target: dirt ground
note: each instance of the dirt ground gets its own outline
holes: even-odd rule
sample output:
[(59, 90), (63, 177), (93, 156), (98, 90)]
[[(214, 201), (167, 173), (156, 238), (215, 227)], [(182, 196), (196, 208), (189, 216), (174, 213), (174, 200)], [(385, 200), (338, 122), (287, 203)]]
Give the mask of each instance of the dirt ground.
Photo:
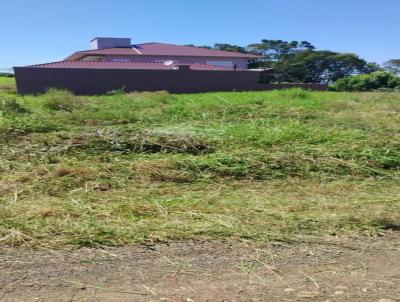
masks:
[(82, 248), (77, 250), (54, 251), (47, 249), (36, 251), (20, 248), (0, 247), (0, 301), (204, 301), (377, 301), (381, 302), (400, 301), (400, 232), (391, 232), (379, 237), (369, 238), (362, 237), (350, 238), (298, 238), (292, 243), (271, 242), (262, 244), (243, 242), (191, 241), (101, 249)]

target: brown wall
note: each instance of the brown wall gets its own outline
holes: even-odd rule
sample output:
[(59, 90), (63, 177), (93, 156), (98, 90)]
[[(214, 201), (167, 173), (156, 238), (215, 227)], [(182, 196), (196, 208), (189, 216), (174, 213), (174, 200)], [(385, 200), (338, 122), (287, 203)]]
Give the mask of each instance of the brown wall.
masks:
[(309, 89), (322, 90), (326, 90), (326, 85), (314, 84), (260, 84), (259, 79), (260, 73), (252, 71), (205, 71), (183, 70), (146, 70), (128, 69), (124, 70), (112, 69), (81, 69), (51, 68), (19, 67), (14, 68), (18, 92), (21, 94), (32, 94), (43, 93), (49, 88), (56, 88), (69, 90), (76, 94), (89, 95), (102, 94), (114, 90), (123, 88), (126, 91), (157, 91), (164, 90), (174, 93), (190, 93), (220, 91), (235, 91), (262, 90), (279, 89), (295, 87), (300, 87)]

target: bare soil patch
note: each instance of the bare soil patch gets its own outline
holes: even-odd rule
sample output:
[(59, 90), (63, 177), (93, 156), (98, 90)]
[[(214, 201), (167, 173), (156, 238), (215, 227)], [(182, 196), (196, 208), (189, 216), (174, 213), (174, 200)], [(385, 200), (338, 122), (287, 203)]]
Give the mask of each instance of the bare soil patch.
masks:
[(251, 242), (189, 241), (99, 249), (84, 248), (73, 250), (54, 251), (45, 249), (33, 251), (19, 248), (2, 247), (0, 254), (0, 301), (187, 301), (371, 301), (400, 301), (400, 233), (391, 231), (379, 237), (369, 237), (339, 238), (335, 237), (313, 238), (298, 238), (292, 243), (273, 242), (257, 243)]

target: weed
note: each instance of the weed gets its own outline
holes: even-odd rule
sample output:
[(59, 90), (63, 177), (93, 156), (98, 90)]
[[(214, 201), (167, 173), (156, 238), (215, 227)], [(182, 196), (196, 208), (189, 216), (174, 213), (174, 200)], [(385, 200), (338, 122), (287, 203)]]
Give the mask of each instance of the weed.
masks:
[(79, 97), (64, 91), (51, 91), (39, 96), (17, 96), (14, 90), (2, 89), (3, 84), (12, 87), (12, 81), (0, 79), (0, 244), (59, 247), (66, 245), (121, 245), (135, 242), (191, 238), (245, 238), (253, 240), (290, 239), (298, 235), (365, 233), (373, 234), (386, 229), (396, 232), (400, 218), (399, 182), (400, 170), (400, 94), (395, 92), (364, 93), (313, 92), (296, 89), (278, 91), (192, 94), (171, 95), (166, 92), (146, 93), (125, 93), (121, 91), (103, 96)]
[(71, 93), (67, 91), (51, 89), (50, 88), (46, 94), (42, 95), (43, 103), (42, 103), (45, 108), (52, 110), (61, 110), (71, 112), (76, 108), (82, 104), (81, 100), (80, 100)]
[(184, 153), (197, 154), (211, 152), (212, 148), (207, 141), (199, 138), (195, 138), (187, 134), (160, 133), (152, 131), (143, 131), (136, 133), (123, 133), (116, 131), (105, 130), (107, 131), (95, 131), (93, 134), (81, 135), (70, 138), (70, 150), (86, 150), (95, 152), (104, 151), (116, 151), (128, 153), (132, 152), (139, 153)]
[(29, 110), (28, 110), (22, 105), (18, 102), (16, 98), (5, 97), (0, 99), (0, 112), (7, 114), (24, 114), (29, 113)]
[(170, 160), (163, 159), (159, 160), (146, 160), (138, 162), (133, 168), (134, 174), (136, 177), (152, 181), (158, 181), (181, 182), (190, 182), (194, 180), (194, 175), (189, 172), (179, 168), (177, 163)]

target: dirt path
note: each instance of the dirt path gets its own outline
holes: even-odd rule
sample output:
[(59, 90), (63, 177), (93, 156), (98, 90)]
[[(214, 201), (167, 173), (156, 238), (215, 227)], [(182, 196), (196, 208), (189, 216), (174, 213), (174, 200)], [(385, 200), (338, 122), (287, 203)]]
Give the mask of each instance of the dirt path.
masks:
[(73, 251), (23, 251), (13, 248), (1, 248), (0, 257), (0, 301), (187, 301), (378, 301), (383, 302), (400, 301), (400, 234), (393, 233), (377, 238), (354, 238), (348, 239), (326, 238), (304, 243), (271, 243), (260, 245), (243, 243), (201, 242), (185, 242), (147, 246), (140, 245), (102, 250), (84, 248)]

